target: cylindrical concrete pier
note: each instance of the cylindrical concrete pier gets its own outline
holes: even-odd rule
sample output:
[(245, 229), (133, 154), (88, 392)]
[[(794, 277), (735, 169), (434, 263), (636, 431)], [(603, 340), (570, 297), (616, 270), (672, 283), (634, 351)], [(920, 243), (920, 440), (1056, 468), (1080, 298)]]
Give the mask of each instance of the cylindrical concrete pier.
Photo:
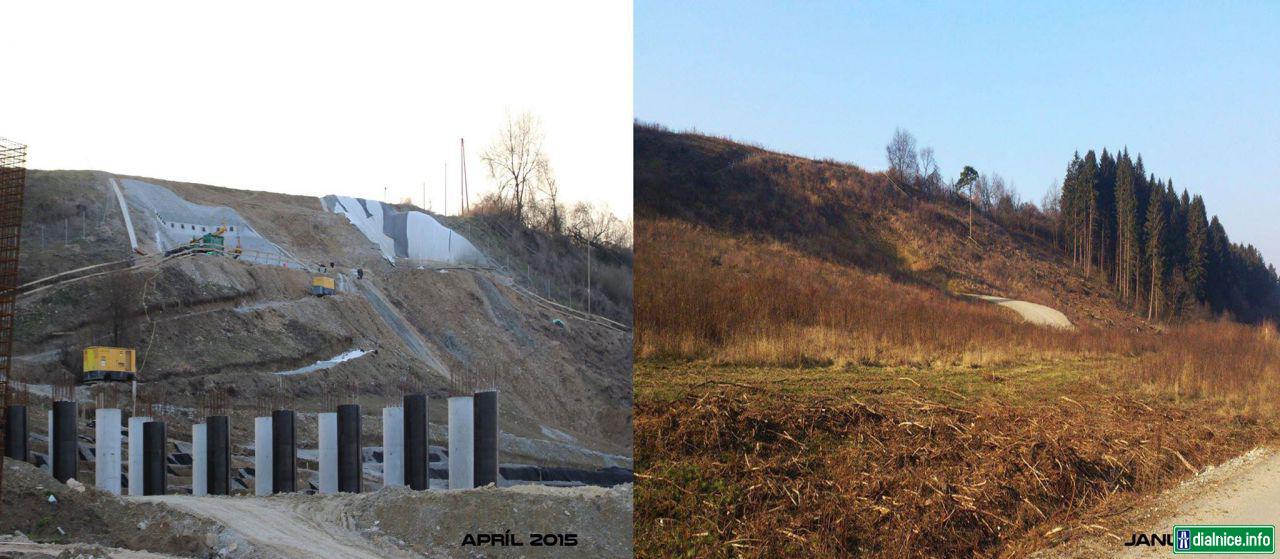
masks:
[(77, 446), (77, 403), (72, 401), (54, 401), (53, 406), (53, 431), (50, 443), (53, 476), (60, 481), (64, 482), (77, 476), (79, 456)]
[(296, 476), (295, 413), (291, 410), (275, 410), (272, 414), (272, 442), (273, 448), (272, 489), (274, 493), (288, 493), (296, 491)]
[(120, 409), (108, 408), (98, 408), (95, 413), (95, 484), (98, 489), (117, 495), (121, 494), (121, 438), (122, 414)]
[(6, 426), (4, 457), (25, 462), (29, 459), (29, 435), (26, 405), (8, 405), (5, 410), (6, 418)]
[(151, 418), (145, 417), (129, 417), (127, 433), (128, 437), (127, 450), (128, 466), (127, 471), (128, 495), (135, 496), (144, 495), (143, 458), (144, 443), (143, 438), (144, 425)]
[(268, 416), (254, 418), (255, 434), (255, 452), (254, 463), (255, 469), (254, 478), (255, 496), (266, 496), (272, 494), (272, 483), (273, 475), (272, 454), (273, 450), (272, 439), (272, 417)]
[(384, 486), (404, 486), (404, 420), (403, 407), (388, 407), (383, 409), (382, 417), (383, 429), (383, 480)]
[(360, 408), (359, 404), (344, 404), (339, 406), (337, 411), (338, 459), (338, 492), (360, 493), (362, 489), (363, 471), (363, 460), (360, 436), (361, 425)]
[(498, 445), (499, 441), (499, 427), (498, 390), (487, 390), (474, 393), (474, 485), (479, 487), (491, 484), (497, 485), (499, 473)]
[(456, 396), (448, 398), (448, 469), (449, 473), (448, 488), (453, 489), (469, 489), (474, 487), (474, 433), (473, 396)]
[(337, 414), (333, 412), (318, 413), (318, 438), (319, 446), (318, 450), (319, 470), (319, 492), (323, 494), (336, 493), (338, 489), (337, 424)]
[(404, 480), (410, 488), (417, 490), (425, 490), (429, 488), (429, 446), (427, 405), (428, 401), (426, 394), (410, 394), (403, 397), (404, 426), (403, 430), (404, 460)]
[(211, 416), (206, 419), (207, 427), (207, 492), (211, 495), (230, 495), (230, 461), (229, 420), (228, 416)]
[(204, 496), (208, 494), (207, 424), (201, 423), (192, 426), (192, 496)]
[(149, 421), (143, 424), (143, 438), (144, 456), (143, 463), (144, 495), (164, 495), (167, 491), (167, 470), (166, 459), (167, 441), (166, 424), (161, 421)]

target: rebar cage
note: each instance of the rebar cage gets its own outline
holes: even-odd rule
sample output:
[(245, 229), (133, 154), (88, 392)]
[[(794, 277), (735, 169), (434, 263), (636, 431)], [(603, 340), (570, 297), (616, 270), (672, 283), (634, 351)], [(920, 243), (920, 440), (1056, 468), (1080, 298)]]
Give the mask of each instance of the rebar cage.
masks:
[[(0, 137), (0, 402), (5, 409), (0, 414), (0, 449), (4, 449), (7, 432), (7, 409), (9, 402), (9, 381), (11, 377), (12, 347), (16, 291), (18, 284), (18, 274), (23, 198), (26, 179), (26, 145)], [(0, 467), (0, 487), (3, 486), (3, 467)]]

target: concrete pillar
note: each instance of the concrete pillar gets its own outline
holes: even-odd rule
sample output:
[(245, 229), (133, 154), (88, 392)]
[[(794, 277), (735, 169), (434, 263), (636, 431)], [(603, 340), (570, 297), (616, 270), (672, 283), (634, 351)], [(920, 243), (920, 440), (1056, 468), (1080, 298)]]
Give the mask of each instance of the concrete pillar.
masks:
[(95, 484), (98, 489), (117, 495), (121, 495), (121, 438), (122, 414), (120, 409), (108, 408), (98, 408), (95, 413)]
[(474, 485), (479, 487), (491, 484), (496, 486), (498, 482), (499, 468), (498, 459), (499, 427), (498, 390), (486, 390), (474, 393)]
[(206, 418), (207, 428), (207, 493), (211, 495), (229, 495), (231, 474), (230, 459), (230, 443), (229, 416), (211, 416)]
[(54, 401), (52, 410), (53, 424), (52, 436), (50, 441), (52, 469), (53, 476), (60, 481), (64, 482), (77, 476), (78, 464), (79, 459), (77, 435), (77, 404), (73, 401)]
[(255, 434), (255, 456), (254, 460), (255, 470), (254, 487), (256, 496), (266, 496), (272, 493), (273, 468), (272, 461), (272, 418), (268, 416), (254, 418)]
[(6, 418), (6, 426), (4, 456), (16, 460), (27, 462), (29, 457), (29, 435), (26, 405), (8, 405), (5, 410)]
[(149, 421), (143, 424), (143, 446), (144, 450), (143, 467), (143, 495), (164, 495), (167, 491), (167, 441), (166, 424), (161, 421)]
[(318, 413), (319, 431), (319, 447), (318, 451), (319, 463), (319, 493), (334, 493), (338, 492), (337, 441), (337, 414), (332, 412)]
[(201, 423), (192, 426), (192, 496), (204, 496), (208, 494), (207, 424)]
[(448, 398), (448, 451), (449, 489), (469, 489), (474, 487), (474, 461), (473, 396), (456, 396)]
[(416, 490), (429, 490), (429, 431), (427, 409), (428, 400), (426, 394), (410, 394), (403, 397), (403, 412), (404, 418), (403, 437), (404, 459), (404, 479), (408, 486)]
[(143, 459), (144, 453), (143, 431), (145, 422), (151, 421), (149, 417), (130, 417), (128, 421), (128, 442), (127, 446), (128, 460), (127, 474), (128, 478), (128, 495), (135, 496), (144, 495)]
[(356, 404), (343, 404), (338, 407), (337, 417), (338, 445), (338, 488), (339, 492), (360, 493), (362, 489), (363, 473), (363, 456), (360, 437), (361, 431), (360, 405)]
[(274, 493), (288, 493), (296, 491), (296, 457), (295, 434), (295, 413), (290, 410), (274, 410), (272, 416), (272, 444), (273, 448), (272, 457), (272, 489)]
[(404, 486), (404, 420), (403, 407), (388, 407), (383, 409), (382, 417), (383, 429), (383, 480), (384, 486)]

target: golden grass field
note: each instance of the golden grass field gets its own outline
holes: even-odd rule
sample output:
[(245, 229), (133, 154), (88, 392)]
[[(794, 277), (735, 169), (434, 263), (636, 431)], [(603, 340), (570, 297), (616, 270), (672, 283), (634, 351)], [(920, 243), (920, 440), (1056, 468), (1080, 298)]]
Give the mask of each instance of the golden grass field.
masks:
[(681, 221), (656, 218), (637, 222), (636, 303), (636, 548), (638, 556), (728, 557), (859, 556), (883, 557), (1016, 556), (1073, 538), (1107, 532), (1108, 515), (1205, 467), (1277, 438), (1275, 394), (1280, 373), (1280, 339), (1273, 325), (1252, 326), (1220, 321), (1137, 329), (1085, 326), (1071, 333), (1028, 326), (1007, 310), (949, 295), (937, 286), (906, 282), (817, 259), (778, 242), (726, 235)]

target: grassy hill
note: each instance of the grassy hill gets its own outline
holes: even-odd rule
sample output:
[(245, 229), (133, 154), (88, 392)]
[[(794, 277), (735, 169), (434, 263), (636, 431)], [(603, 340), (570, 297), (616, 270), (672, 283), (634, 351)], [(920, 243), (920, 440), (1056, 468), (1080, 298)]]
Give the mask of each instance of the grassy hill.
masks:
[[(1032, 223), (1022, 228), (999, 223), (979, 211), (973, 214), (973, 238), (969, 237), (969, 207), (964, 199), (949, 195), (930, 195), (901, 188), (882, 173), (871, 173), (852, 165), (797, 157), (723, 139), (695, 134), (675, 133), (657, 127), (638, 125), (635, 129), (635, 171), (637, 238), (646, 233), (647, 224), (666, 219), (697, 226), (697, 231), (712, 231), (742, 239), (776, 243), (792, 251), (864, 274), (884, 276), (900, 284), (930, 286), (944, 293), (996, 294), (1056, 307), (1077, 324), (1140, 326), (1135, 316), (1114, 304), (1109, 286), (1074, 273), (1053, 247), (1047, 223)], [(642, 289), (647, 275), (637, 274), (637, 289)]]
[[(1194, 472), (1278, 437), (1274, 421), (1280, 411), (1265, 395), (1280, 386), (1280, 350), (1274, 326), (1186, 320), (1172, 325), (1149, 325), (1115, 302), (1109, 286), (1073, 270), (1054, 248), (1051, 227), (1032, 212), (1015, 221), (975, 212), (971, 239), (967, 203), (954, 195), (913, 192), (855, 166), (800, 158), (720, 138), (637, 125), (635, 132), (636, 233), (635, 400), (637, 555), (721, 557), (832, 556), (905, 557), (956, 556), (1020, 556), (1091, 533), (1131, 533), (1114, 512)], [(1069, 332), (1027, 325), (1009, 311), (961, 294), (998, 294), (1060, 309), (1079, 327)]]

